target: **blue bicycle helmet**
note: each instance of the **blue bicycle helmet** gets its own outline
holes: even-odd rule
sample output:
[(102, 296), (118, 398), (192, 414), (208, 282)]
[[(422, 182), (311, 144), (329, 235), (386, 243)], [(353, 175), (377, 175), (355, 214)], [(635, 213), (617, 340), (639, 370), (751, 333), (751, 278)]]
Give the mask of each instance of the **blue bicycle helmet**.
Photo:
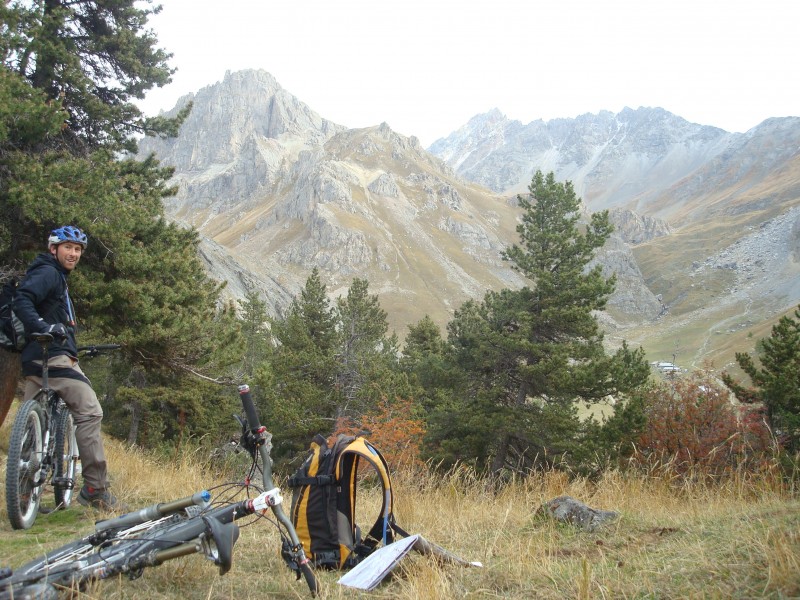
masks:
[(74, 226), (68, 225), (53, 230), (48, 239), (48, 245), (58, 245), (67, 242), (71, 242), (79, 244), (84, 248), (86, 248), (88, 241), (87, 235), (80, 229)]

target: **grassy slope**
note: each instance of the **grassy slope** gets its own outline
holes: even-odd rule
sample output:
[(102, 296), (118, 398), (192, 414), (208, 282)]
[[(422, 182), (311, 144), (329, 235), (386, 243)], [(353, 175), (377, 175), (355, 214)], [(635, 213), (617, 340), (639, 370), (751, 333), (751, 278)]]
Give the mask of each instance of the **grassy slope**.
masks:
[[(368, 595), (337, 586), (338, 573), (320, 572), (323, 599), (366, 598), (605, 598), (636, 597), (784, 598), (800, 596), (800, 502), (797, 495), (764, 478), (712, 488), (696, 485), (673, 485), (658, 477), (626, 477), (612, 472), (596, 485), (549, 473), (493, 491), (487, 482), (462, 471), (443, 477), (395, 473), (396, 513), (400, 524), (468, 560), (482, 561), (484, 569), (441, 567), (416, 554), (403, 559), (396, 576)], [(149, 571), (138, 580), (118, 579), (101, 584), (82, 597), (103, 598), (308, 598), (304, 583), (295, 581), (278, 556), (279, 541), (273, 526), (258, 524), (244, 527), (236, 549), (233, 571), (219, 578), (213, 565), (199, 557), (189, 557)], [(214, 478), (198, 466), (202, 456), (190, 453), (181, 461), (166, 462), (108, 441), (108, 453), (117, 492), (134, 507), (179, 496), (213, 485)], [(40, 517), (33, 529), (26, 532), (12, 531), (6, 521), (4, 496), (0, 510), (0, 565), (14, 565), (90, 531), (95, 515), (79, 506)], [(589, 534), (545, 518), (538, 510), (543, 502), (566, 493), (593, 507), (620, 511), (621, 519), (603, 531)], [(361, 495), (359, 513), (374, 510), (377, 498), (367, 491)], [(0, 431), (0, 446), (5, 456), (9, 422)]]
[[(655, 294), (661, 294), (664, 302), (670, 307), (669, 313), (657, 321), (633, 328), (620, 334), (633, 345), (643, 345), (649, 360), (673, 360), (686, 369), (699, 369), (710, 363), (718, 370), (728, 370), (738, 377), (743, 376), (735, 361), (735, 352), (753, 352), (757, 341), (769, 335), (772, 327), (783, 314), (792, 314), (796, 306), (793, 300), (761, 288), (750, 289), (747, 293), (734, 294), (736, 274), (726, 269), (705, 270), (695, 278), (692, 263), (701, 263), (709, 256), (732, 244), (749, 230), (754, 215), (747, 213), (736, 218), (699, 221), (687, 225), (670, 236), (660, 238), (634, 248), (634, 254), (649, 287)], [(764, 219), (774, 216), (778, 206), (761, 212)]]

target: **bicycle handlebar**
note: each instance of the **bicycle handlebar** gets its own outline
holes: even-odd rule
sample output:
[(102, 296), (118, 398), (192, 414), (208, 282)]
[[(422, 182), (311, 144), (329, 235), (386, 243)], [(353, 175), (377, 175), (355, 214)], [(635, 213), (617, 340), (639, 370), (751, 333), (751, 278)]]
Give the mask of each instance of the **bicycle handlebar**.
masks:
[[(123, 346), (120, 344), (97, 344), (93, 345), (81, 346), (77, 348), (77, 352), (81, 353), (82, 352), (90, 356), (95, 356), (101, 352), (120, 349)], [(52, 333), (42, 332), (31, 334), (30, 338), (45, 346), (49, 346), (54, 340), (55, 338)]]
[(239, 395), (242, 400), (242, 407), (244, 407), (244, 413), (247, 417), (247, 424), (250, 428), (250, 431), (255, 432), (261, 429), (261, 421), (258, 417), (258, 412), (254, 403), (253, 402), (253, 398), (250, 394), (250, 386), (246, 384), (239, 385)]
[(96, 345), (82, 346), (77, 348), (78, 353), (83, 353), (88, 356), (94, 357), (98, 355), (103, 352), (120, 349), (122, 347), (121, 344), (100, 344)]
[(238, 388), (241, 399), (249, 427), (251, 431), (256, 431), (260, 430), (262, 426), (251, 395), (249, 386), (246, 384), (242, 384)]

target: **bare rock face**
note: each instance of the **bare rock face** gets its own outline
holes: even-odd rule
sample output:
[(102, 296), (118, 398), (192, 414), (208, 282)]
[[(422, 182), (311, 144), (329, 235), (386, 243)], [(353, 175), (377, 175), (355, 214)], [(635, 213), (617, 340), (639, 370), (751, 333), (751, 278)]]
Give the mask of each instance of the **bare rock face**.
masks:
[(646, 285), (641, 271), (629, 246), (621, 236), (613, 234), (598, 252), (594, 260), (589, 265), (589, 269), (598, 264), (602, 267), (605, 277), (616, 276), (616, 289), (607, 302), (607, 308), (612, 314), (618, 325), (629, 325), (635, 322), (651, 321), (657, 318), (662, 310), (662, 303)]
[(400, 192), (394, 177), (388, 173), (383, 173), (369, 184), (368, 189), (371, 193), (388, 198), (396, 198), (399, 196)]
[[(421, 147), (417, 138), (399, 135), (385, 123), (362, 129), (347, 129), (324, 119), (285, 90), (263, 70), (227, 73), (223, 81), (182, 100), (195, 105), (176, 140), (144, 140), (140, 145), (141, 154), (155, 153), (162, 163), (174, 166), (179, 193), (166, 204), (169, 217), (196, 228), (204, 240), (200, 247), (213, 277), (228, 282), (227, 293), (235, 299), (253, 291), (261, 295), (274, 315), (280, 312), (303, 286), (312, 268), (318, 268), (332, 296), (347, 288), (354, 277), (367, 278), (399, 332), (427, 314), (443, 326), (466, 299), (481, 299), (487, 291), (531, 285), (502, 258), (503, 249), (516, 241), (520, 211), (515, 201), (464, 181), (453, 169)], [(621, 241), (608, 251), (607, 273), (617, 272), (618, 289), (610, 305), (634, 320), (649, 320), (655, 308), (633, 258)]]
[(194, 95), (184, 97), (169, 114), (173, 114), (191, 100), (194, 106), (191, 114), (182, 127), (179, 138), (166, 140), (147, 138), (140, 143), (140, 154), (155, 153), (162, 162), (176, 168), (175, 182), (179, 185), (178, 195), (167, 202), (167, 208), (187, 215), (200, 211), (228, 212), (244, 204), (258, 202), (284, 182), (299, 154), (305, 150), (318, 148), (333, 135), (344, 128), (324, 119), (280, 86), (273, 76), (264, 71), (250, 70), (226, 74), (222, 82), (202, 89)]
[(616, 521), (619, 517), (619, 513), (614, 511), (600, 510), (589, 507), (583, 503), (569, 496), (560, 496), (545, 503), (542, 508), (547, 515), (556, 520), (574, 525), (586, 531), (593, 532), (607, 524)]
[(667, 222), (661, 219), (640, 215), (628, 209), (614, 208), (609, 211), (609, 218), (615, 229), (615, 233), (627, 244), (635, 245), (671, 234), (671, 228)]
[(789, 245), (788, 249), (791, 253), (792, 260), (795, 262), (800, 262), (800, 219), (795, 219), (790, 230), (789, 241)]
[(610, 242), (597, 257), (605, 272), (617, 274), (617, 290), (607, 303), (607, 311), (597, 315), (606, 331), (625, 329), (625, 337), (660, 353), (669, 347), (694, 368), (736, 368), (735, 353), (752, 351), (754, 340), (749, 338), (800, 304), (800, 237), (796, 211), (800, 208), (800, 116), (771, 118), (741, 134), (689, 122), (660, 108), (639, 108), (524, 124), (510, 120), (497, 110), (476, 116), (458, 130), (431, 145), (430, 150), (464, 178), (505, 194), (525, 193), (534, 171), (553, 172), (558, 181), (570, 180), (590, 212), (607, 209), (619, 240)]

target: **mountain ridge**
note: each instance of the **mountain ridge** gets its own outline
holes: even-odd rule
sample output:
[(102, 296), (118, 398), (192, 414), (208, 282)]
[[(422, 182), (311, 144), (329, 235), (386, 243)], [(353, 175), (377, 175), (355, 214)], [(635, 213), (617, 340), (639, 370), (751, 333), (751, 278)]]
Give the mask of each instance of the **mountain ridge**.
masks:
[[(488, 290), (527, 284), (501, 257), (503, 248), (516, 240), (516, 194), (525, 190), (534, 169), (555, 170), (558, 180), (570, 175), (589, 212), (608, 208), (618, 233), (597, 260), (610, 272), (617, 272), (620, 283), (603, 319), (613, 341), (629, 332), (648, 345), (647, 329), (666, 329), (671, 321), (692, 313), (692, 261), (699, 263), (744, 236), (743, 226), (755, 227), (788, 213), (798, 201), (797, 155), (785, 147), (800, 135), (800, 125), (790, 119), (769, 120), (745, 134), (730, 134), (717, 128), (692, 124), (662, 109), (632, 109), (524, 125), (495, 110), (476, 116), (462, 128), (424, 150), (416, 138), (399, 135), (386, 124), (352, 130), (326, 120), (281, 88), (268, 72), (248, 71), (226, 74), (225, 79), (186, 98), (196, 105), (176, 140), (143, 140), (141, 150), (175, 166), (179, 194), (165, 203), (169, 217), (198, 229), (213, 277), (218, 263), (220, 278), (235, 282), (234, 298), (257, 290), (275, 315), (298, 293), (312, 267), (321, 269), (332, 298), (344, 291), (354, 276), (366, 277), (399, 333), (426, 314), (443, 326), (465, 299), (481, 297)], [(798, 300), (791, 293), (755, 320), (761, 322)], [(719, 268), (708, 275), (714, 295), (722, 292)], [(781, 287), (792, 290), (790, 268)], [(663, 353), (668, 334), (653, 345)], [(696, 224), (711, 223), (721, 230), (712, 240), (713, 227)], [(714, 189), (702, 185), (703, 181), (716, 181)]]

